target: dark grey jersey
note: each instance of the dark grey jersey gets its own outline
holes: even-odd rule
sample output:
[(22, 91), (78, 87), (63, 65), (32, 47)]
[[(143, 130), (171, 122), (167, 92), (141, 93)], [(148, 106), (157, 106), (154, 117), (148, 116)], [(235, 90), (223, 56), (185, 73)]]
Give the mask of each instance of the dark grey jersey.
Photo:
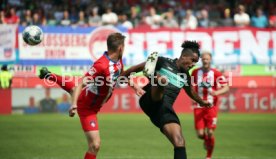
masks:
[[(190, 82), (190, 76), (188, 72), (182, 71), (177, 67), (176, 62), (177, 59), (173, 59), (162, 57), (158, 57), (157, 66), (156, 64), (155, 72), (158, 73), (163, 76), (166, 76), (169, 82), (168, 83), (165, 87), (164, 90), (164, 95), (163, 104), (171, 107), (175, 101), (177, 97), (180, 92), (180, 90), (186, 86), (188, 86)], [(144, 87), (144, 88), (146, 91), (150, 89), (151, 85), (151, 81), (149, 84)]]

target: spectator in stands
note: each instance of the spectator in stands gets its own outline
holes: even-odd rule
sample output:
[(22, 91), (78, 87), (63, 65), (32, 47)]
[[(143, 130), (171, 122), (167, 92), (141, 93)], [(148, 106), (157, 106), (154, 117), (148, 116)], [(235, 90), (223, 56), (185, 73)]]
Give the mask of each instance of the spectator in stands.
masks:
[(45, 90), (45, 98), (40, 101), (40, 112), (45, 113), (57, 112), (56, 111), (56, 107), (57, 105), (56, 100), (52, 99), (50, 94), (50, 90), (51, 89), (47, 88)]
[(60, 25), (63, 26), (70, 26), (71, 25), (71, 21), (69, 17), (69, 11), (67, 10), (66, 9), (63, 13), (63, 17), (60, 22)]
[(60, 22), (62, 20), (64, 13), (62, 11), (62, 7), (60, 6), (56, 6), (54, 10), (53, 14), (57, 22)]
[(156, 13), (156, 11), (154, 7), (151, 7), (149, 10), (149, 16), (146, 17), (146, 23), (152, 27), (150, 28), (156, 29), (154, 28), (159, 28), (161, 25), (162, 21), (162, 17)]
[(135, 27), (140, 23), (140, 19), (141, 19), (139, 15), (137, 10), (139, 9), (135, 6), (132, 6), (130, 9), (130, 20), (131, 22), (134, 26)]
[(77, 21), (76, 25), (82, 27), (86, 27), (87, 25), (87, 18), (86, 20), (84, 11), (80, 11), (79, 14), (78, 23)]
[(181, 23), (181, 29), (196, 29), (198, 24), (198, 22), (195, 16), (193, 15), (192, 10), (188, 9), (186, 12), (186, 14)]
[(276, 28), (276, 7), (273, 11), (273, 13), (269, 18), (269, 26), (273, 28)]
[(47, 21), (47, 25), (50, 26), (54, 26), (58, 24), (58, 23), (54, 17), (54, 15), (53, 14), (49, 12), (48, 14), (47, 12), (47, 19), (48, 17)]
[(3, 23), (6, 24), (19, 24), (20, 20), (20, 19), (16, 14), (15, 8), (11, 8), (6, 15), (3, 20)]
[(121, 12), (120, 14), (119, 12), (118, 19), (118, 26), (120, 26), (124, 27), (128, 29), (132, 29), (133, 28), (133, 24), (127, 19), (127, 15), (125, 13)]
[(238, 14), (237, 12), (234, 16), (234, 21), (236, 26), (241, 27), (245, 27), (249, 25), (250, 23), (250, 18), (248, 14), (246, 13), (245, 12), (245, 7), (243, 5), (239, 5), (238, 8)]
[(142, 16), (140, 21), (137, 26), (137, 27), (146, 29), (150, 29), (151, 27), (146, 21), (146, 16)]
[(12, 81), (12, 74), (9, 72), (8, 67), (7, 65), (3, 65), (1, 68), (0, 77), (0, 88), (5, 89), (7, 89), (11, 87)]
[(25, 108), (24, 109), (24, 113), (27, 114), (31, 114), (38, 113), (39, 112), (39, 108), (38, 108), (35, 103), (35, 99), (32, 95), (29, 99), (29, 105)]
[(58, 112), (65, 113), (67, 113), (71, 105), (70, 101), (69, 103), (69, 98), (67, 94), (65, 92), (62, 96), (62, 102), (57, 105), (57, 108)]
[(220, 25), (221, 26), (234, 26), (234, 22), (232, 18), (231, 17), (231, 10), (228, 8), (227, 7), (224, 11), (224, 16), (222, 20), (221, 18)]
[(102, 20), (98, 13), (98, 7), (94, 7), (91, 11), (89, 16), (88, 19), (89, 26), (94, 26), (92, 27), (96, 26), (95, 27), (103, 25), (102, 24)]
[(32, 24), (33, 18), (32, 20), (31, 10), (27, 9), (24, 13), (23, 18), (22, 16), (21, 20), (22, 18), (21, 25), (26, 26), (28, 26)]
[(208, 15), (209, 17), (208, 12), (206, 9), (202, 9), (201, 11), (200, 9), (200, 12), (198, 16), (198, 21), (199, 27), (203, 27), (206, 28), (210, 26), (209, 18)]
[(162, 24), (162, 26), (169, 28), (178, 28), (179, 26), (177, 21), (174, 15), (174, 11), (173, 9), (169, 9), (169, 11), (163, 14), (162, 15), (163, 18), (161, 19), (163, 19)]
[(109, 7), (107, 7), (106, 11), (102, 16), (102, 21), (103, 25), (116, 25), (118, 21), (118, 17), (116, 13), (112, 12), (112, 9), (110, 5)]
[(0, 12), (0, 24), (4, 24), (3, 23), (5, 17), (5, 13), (2, 9)]
[(33, 20), (32, 25), (38, 25), (39, 26), (48, 24), (47, 23), (46, 18), (45, 17), (41, 17), (38, 13), (34, 13), (33, 16)]
[(256, 11), (256, 15), (254, 15), (251, 19), (251, 25), (258, 28), (264, 28), (268, 26), (268, 21), (267, 17), (263, 14), (263, 10), (261, 8), (257, 8)]
[(79, 14), (76, 8), (77, 7), (72, 6), (74, 7), (70, 8), (70, 19), (72, 24), (73, 24), (77, 23), (79, 18)]

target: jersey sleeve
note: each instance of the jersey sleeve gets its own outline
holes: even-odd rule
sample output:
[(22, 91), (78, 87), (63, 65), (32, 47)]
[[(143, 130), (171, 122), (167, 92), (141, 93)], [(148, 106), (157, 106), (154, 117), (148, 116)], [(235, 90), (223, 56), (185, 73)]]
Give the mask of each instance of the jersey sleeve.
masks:
[(224, 85), (228, 83), (228, 82), (226, 78), (221, 72), (216, 70), (215, 72), (216, 82), (218, 85)]
[(157, 71), (161, 69), (163, 62), (164, 64), (165, 58), (160, 56), (159, 55), (157, 62), (155, 70)]

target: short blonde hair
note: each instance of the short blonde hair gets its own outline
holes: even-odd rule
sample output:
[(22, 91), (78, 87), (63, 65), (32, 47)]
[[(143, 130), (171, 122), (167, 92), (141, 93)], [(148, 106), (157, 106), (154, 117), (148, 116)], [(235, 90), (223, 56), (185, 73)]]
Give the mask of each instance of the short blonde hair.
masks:
[(212, 59), (212, 55), (211, 52), (207, 51), (203, 51), (201, 54), (201, 58), (205, 55), (209, 55)]

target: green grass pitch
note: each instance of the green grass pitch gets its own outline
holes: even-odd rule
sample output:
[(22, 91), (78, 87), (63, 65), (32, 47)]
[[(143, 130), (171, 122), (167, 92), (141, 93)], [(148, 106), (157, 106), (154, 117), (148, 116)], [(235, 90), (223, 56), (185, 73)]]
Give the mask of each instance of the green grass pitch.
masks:
[[(44, 114), (40, 115), (22, 115), (0, 116), (0, 159), (82, 159), (86, 149), (87, 144), (77, 117), (71, 119), (64, 114)], [(152, 125), (147, 117), (143, 114), (98, 114), (102, 141), (100, 153), (98, 155), (97, 159), (173, 159), (173, 148), (159, 130)], [(219, 116), (218, 127), (216, 131), (216, 146), (214, 154), (214, 159), (276, 159), (276, 114), (225, 114), (221, 113)], [(201, 139), (197, 139), (193, 127), (193, 116), (190, 114), (178, 114), (181, 121), (186, 142), (187, 152), (189, 159), (204, 159), (205, 153)]]

